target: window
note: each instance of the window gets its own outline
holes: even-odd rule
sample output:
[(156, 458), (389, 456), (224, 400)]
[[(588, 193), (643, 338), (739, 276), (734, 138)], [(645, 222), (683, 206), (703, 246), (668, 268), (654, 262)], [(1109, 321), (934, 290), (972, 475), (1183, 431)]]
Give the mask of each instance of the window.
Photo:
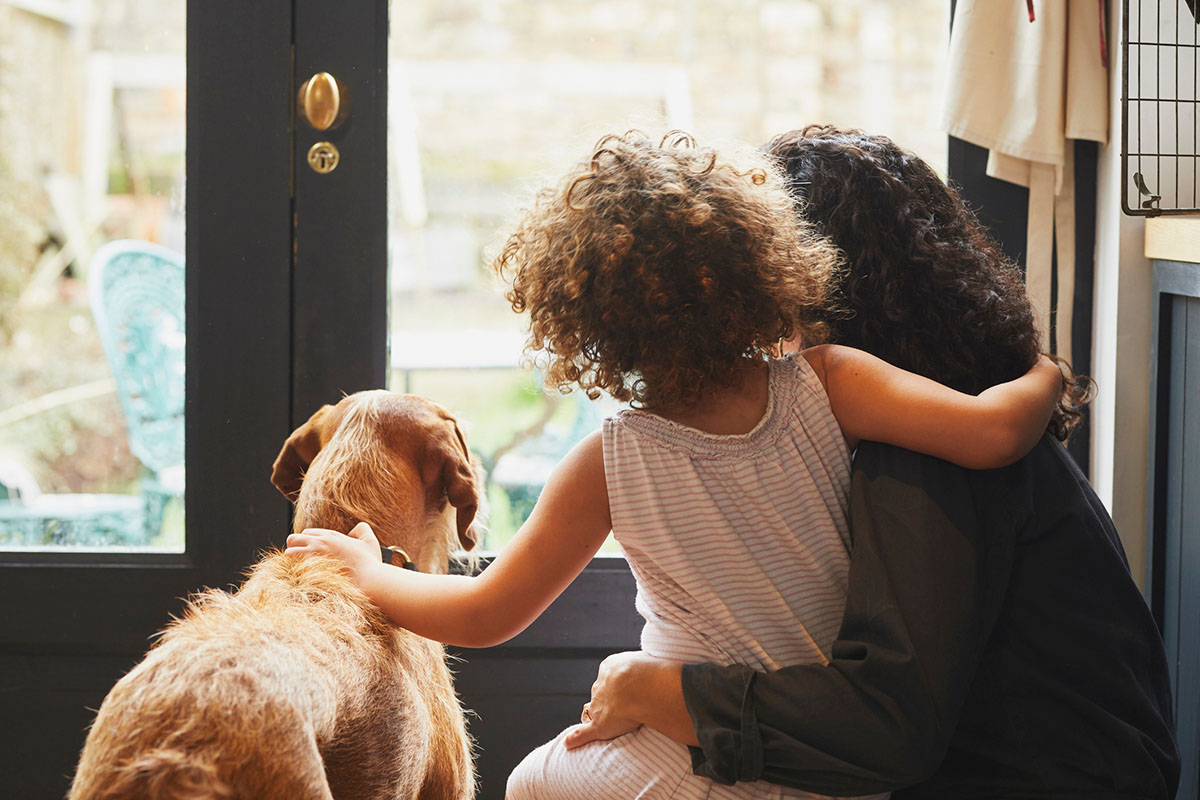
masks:
[(523, 319), (512, 312), (486, 267), (533, 184), (556, 176), (602, 134), (637, 127), (650, 131), (683, 128), (706, 140), (760, 143), (779, 133), (821, 121), (888, 134), (945, 173), (946, 137), (938, 128), (949, 8), (940, 0), (905, 2), (850, 0), (730, 2), (456, 2), (419, 0), (392, 3), (389, 55), (389, 221), (391, 332), (390, 388), (433, 396), (471, 424), (468, 434), (487, 470), (492, 529), (485, 547), (499, 548), (526, 517), (550, 469), (567, 450), (617, 407), (611, 402), (590, 403), (580, 396), (545, 395), (535, 372), (522, 371)]
[(129, 550), (183, 551), (184, 547), (184, 272), (184, 3), (122, 1), (100, 5), (84, 2), (0, 2), (0, 136), (6, 144), (0, 158), (0, 470), (0, 550), (32, 551)]

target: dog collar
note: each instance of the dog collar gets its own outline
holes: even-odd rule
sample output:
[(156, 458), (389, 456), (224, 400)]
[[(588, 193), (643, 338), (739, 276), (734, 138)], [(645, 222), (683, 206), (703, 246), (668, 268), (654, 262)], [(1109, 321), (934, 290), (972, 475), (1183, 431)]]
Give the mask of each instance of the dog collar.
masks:
[(406, 551), (401, 548), (394, 546), (387, 547), (381, 546), (381, 555), (383, 563), (388, 564), (395, 564), (411, 571), (419, 571), (415, 564), (411, 560)]

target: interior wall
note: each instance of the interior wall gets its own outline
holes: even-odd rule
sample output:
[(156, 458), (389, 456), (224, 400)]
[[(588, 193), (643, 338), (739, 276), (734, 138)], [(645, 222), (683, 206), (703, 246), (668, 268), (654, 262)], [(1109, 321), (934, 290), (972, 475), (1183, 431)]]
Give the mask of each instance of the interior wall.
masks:
[(1144, 253), (1145, 218), (1126, 216), (1121, 209), (1122, 188), (1121, 149), (1122, 2), (1109, 0), (1110, 108), (1110, 141), (1100, 149), (1098, 176), (1097, 241), (1095, 297), (1095, 334), (1093, 348), (1093, 376), (1100, 387), (1092, 411), (1092, 483), (1113, 517), (1127, 553), (1135, 580), (1144, 587), (1146, 529), (1147, 473), (1152, 285), (1152, 268)]

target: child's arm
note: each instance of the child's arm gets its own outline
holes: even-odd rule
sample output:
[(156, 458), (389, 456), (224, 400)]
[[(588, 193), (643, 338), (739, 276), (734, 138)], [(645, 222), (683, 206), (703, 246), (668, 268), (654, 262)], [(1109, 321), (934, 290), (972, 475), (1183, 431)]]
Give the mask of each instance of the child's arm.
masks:
[(344, 560), (355, 582), (395, 624), (428, 638), (464, 647), (488, 647), (504, 642), (522, 631), (548, 607), (590, 561), (610, 531), (611, 524), (604, 473), (601, 434), (597, 430), (574, 447), (552, 473), (529, 519), (493, 562), (478, 576), (432, 575), (412, 572), (383, 564), (373, 534), (365, 540), (315, 528), (288, 537), (288, 553), (333, 555)]
[(990, 388), (976, 396), (961, 393), (923, 377), (901, 370), (863, 351), (836, 345), (821, 345), (801, 352), (824, 383), (833, 413), (852, 448), (861, 440), (879, 441), (942, 458), (965, 467), (987, 469), (1005, 466), (1024, 456), (1043, 435), (1061, 391), (1061, 375), (1057, 367), (1044, 356), (1025, 376)]

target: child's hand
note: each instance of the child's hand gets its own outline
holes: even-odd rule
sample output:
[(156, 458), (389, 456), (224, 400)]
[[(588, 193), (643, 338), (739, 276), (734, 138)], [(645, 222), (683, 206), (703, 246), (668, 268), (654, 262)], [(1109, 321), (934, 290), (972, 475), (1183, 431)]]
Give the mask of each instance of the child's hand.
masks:
[(367, 570), (382, 563), (378, 540), (370, 526), (364, 522), (360, 522), (347, 534), (320, 528), (309, 528), (298, 534), (290, 534), (287, 540), (286, 554), (302, 556), (313, 554), (329, 555), (343, 561), (356, 584), (360, 584)]

